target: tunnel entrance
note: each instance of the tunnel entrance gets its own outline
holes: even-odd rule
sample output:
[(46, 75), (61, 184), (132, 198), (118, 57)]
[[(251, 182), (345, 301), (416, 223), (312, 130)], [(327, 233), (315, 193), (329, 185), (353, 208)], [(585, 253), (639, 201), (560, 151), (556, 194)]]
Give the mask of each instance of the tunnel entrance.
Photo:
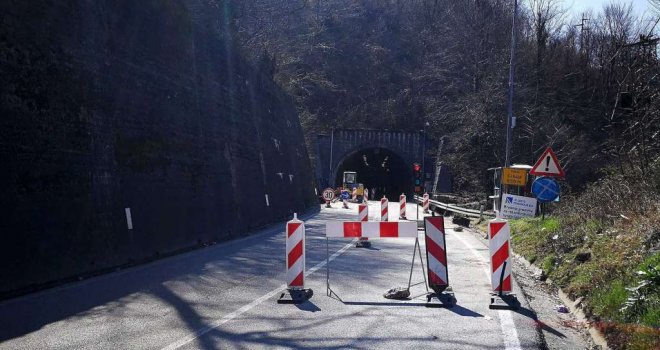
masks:
[(339, 164), (335, 179), (335, 184), (341, 187), (344, 171), (353, 171), (357, 172), (357, 182), (363, 184), (370, 192), (369, 199), (380, 199), (384, 195), (391, 201), (398, 201), (400, 193), (405, 193), (409, 198), (413, 190), (412, 171), (412, 164), (408, 165), (399, 155), (385, 148), (370, 148), (359, 150), (345, 157)]

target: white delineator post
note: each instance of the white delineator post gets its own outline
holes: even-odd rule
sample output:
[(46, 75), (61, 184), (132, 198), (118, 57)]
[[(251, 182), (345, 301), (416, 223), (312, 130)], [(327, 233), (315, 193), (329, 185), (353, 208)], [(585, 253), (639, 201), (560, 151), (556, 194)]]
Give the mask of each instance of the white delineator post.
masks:
[(368, 205), (365, 203), (363, 203), (358, 205), (358, 221), (368, 221)]
[(312, 294), (311, 289), (304, 289), (305, 279), (305, 225), (303, 221), (298, 220), (297, 216), (294, 212), (294, 218), (286, 224), (286, 277), (287, 291), (280, 296), (278, 303), (299, 303), (310, 298)]
[[(358, 205), (358, 221), (365, 222), (369, 221), (368, 218), (368, 205), (367, 203), (363, 203)], [(366, 237), (361, 237), (360, 236), (359, 241), (356, 245), (356, 247), (360, 247), (367, 246), (371, 243), (365, 242), (369, 239)]]
[(400, 218), (402, 219), (406, 219), (406, 203), (407, 199), (405, 194), (401, 194), (399, 198), (400, 212)]
[(423, 210), (424, 213), (429, 213), (429, 195), (428, 193), (424, 193), (422, 202)]
[(510, 227), (507, 220), (499, 219), (494, 219), (489, 222), (488, 230), (490, 259), (491, 265), (491, 284), (493, 293), (508, 294), (512, 292), (511, 273), (512, 265), (509, 241), (510, 237)]
[(388, 221), (388, 204), (389, 206), (388, 200), (385, 196), (381, 200), (381, 221)]

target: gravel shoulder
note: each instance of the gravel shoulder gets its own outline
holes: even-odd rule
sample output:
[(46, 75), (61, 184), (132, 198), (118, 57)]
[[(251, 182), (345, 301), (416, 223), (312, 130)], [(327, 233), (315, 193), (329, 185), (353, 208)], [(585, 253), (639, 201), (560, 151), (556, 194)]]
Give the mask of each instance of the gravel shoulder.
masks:
[[(553, 350), (568, 349), (601, 349), (601, 347), (594, 344), (588, 333), (587, 325), (578, 318), (571, 309), (568, 313), (557, 312), (557, 306), (563, 304), (555, 287), (540, 280), (541, 272), (522, 258), (514, 254), (513, 274), (532, 310), (537, 314), (537, 326), (540, 330), (545, 349)], [(487, 245), (488, 241), (485, 233), (473, 228), (464, 230), (471, 233)]]

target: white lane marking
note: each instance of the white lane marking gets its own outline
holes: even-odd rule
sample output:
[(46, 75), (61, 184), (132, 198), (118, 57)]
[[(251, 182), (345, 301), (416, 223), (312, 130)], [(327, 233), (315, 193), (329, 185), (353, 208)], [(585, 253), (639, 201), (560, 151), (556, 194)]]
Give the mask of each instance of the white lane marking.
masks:
[[(197, 330), (192, 334), (161, 349), (163, 350), (175, 350), (191, 342), (201, 336), (215, 329), (237, 317), (247, 312), (264, 301), (273, 297), (286, 288), (286, 284), (283, 284), (257, 299), (233, 312), (226, 315), (222, 318), (213, 322), (210, 324)], [(330, 256), (328, 261), (332, 261), (354, 245), (354, 239), (352, 241)], [(327, 261), (323, 260), (305, 273), (306, 277), (317, 271), (321, 268), (326, 265)]]
[[(512, 316), (511, 311), (507, 310), (498, 310), (498, 316), (500, 320), (500, 326), (505, 348), (507, 350), (518, 350), (522, 349)], [(468, 242), (454, 231), (453, 237), (457, 238), (460, 242), (470, 250), (474, 256), (480, 260), (484, 260), (477, 250)], [(491, 278), (489, 271), (485, 267), (484, 271), (488, 280)]]

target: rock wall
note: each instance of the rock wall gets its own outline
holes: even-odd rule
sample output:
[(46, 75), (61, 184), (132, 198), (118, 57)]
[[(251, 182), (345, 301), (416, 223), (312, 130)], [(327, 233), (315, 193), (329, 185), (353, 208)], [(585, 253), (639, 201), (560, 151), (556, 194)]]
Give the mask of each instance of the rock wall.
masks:
[[(248, 65), (237, 52), (232, 35), (230, 6), (219, 0), (62, 0), (5, 0), (0, 3), (0, 163), (4, 171), (0, 171), (0, 296), (5, 297), (80, 275), (145, 260), (208, 243), (238, 237), (255, 228), (285, 218), (291, 211), (301, 212), (316, 205), (313, 177), (295, 107), (265, 72)], [(128, 226), (126, 208), (130, 208), (132, 230)]]

